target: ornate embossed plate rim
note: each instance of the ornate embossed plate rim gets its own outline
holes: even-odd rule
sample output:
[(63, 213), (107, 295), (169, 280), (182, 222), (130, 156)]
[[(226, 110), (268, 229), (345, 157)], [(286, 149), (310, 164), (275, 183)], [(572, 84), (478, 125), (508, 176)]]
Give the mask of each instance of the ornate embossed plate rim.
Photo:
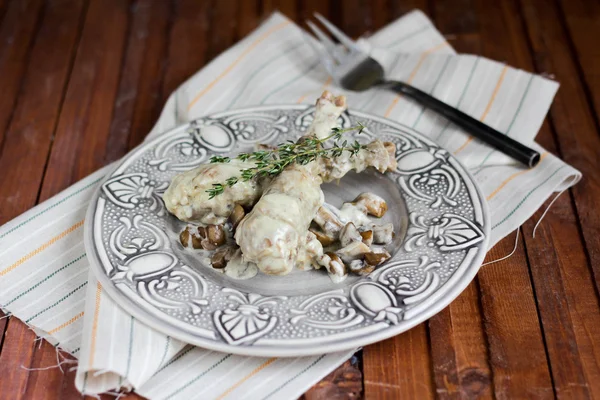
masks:
[[(137, 303), (125, 293), (106, 275), (101, 258), (97, 250), (94, 237), (94, 224), (101, 188), (117, 171), (123, 169), (137, 154), (158, 143), (188, 128), (191, 123), (187, 123), (162, 134), (157, 138), (135, 148), (108, 173), (95, 191), (87, 211), (84, 229), (84, 240), (91, 267), (99, 282), (113, 300), (126, 311), (147, 325), (170, 336), (191, 344), (217, 351), (251, 356), (272, 357), (292, 357), (313, 355), (346, 350), (381, 341), (406, 331), (431, 317), (443, 309), (464, 290), (476, 275), (485, 256), (489, 240), (490, 222), (488, 207), (480, 190), (467, 170), (451, 156), (447, 159), (453, 166), (467, 185), (467, 190), (474, 202), (478, 200), (482, 211), (483, 240), (475, 247), (471, 248), (460, 265), (450, 278), (429, 297), (410, 310), (415, 315), (394, 325), (380, 322), (355, 330), (312, 339), (259, 339), (252, 344), (242, 346), (229, 344), (216, 338), (216, 330), (211, 335), (207, 329), (187, 326), (182, 322), (166, 314), (159, 317), (147, 310), (148, 305)], [(439, 147), (437, 145), (411, 128), (385, 118), (352, 110), (348, 113), (355, 117), (370, 119), (412, 135), (428, 145)], [(219, 112), (206, 117), (216, 118), (237, 113), (247, 113), (259, 111), (288, 110), (304, 110), (310, 107), (303, 105), (270, 105)], [(386, 324), (387, 329), (377, 329)], [(306, 342), (312, 342), (309, 347)]]

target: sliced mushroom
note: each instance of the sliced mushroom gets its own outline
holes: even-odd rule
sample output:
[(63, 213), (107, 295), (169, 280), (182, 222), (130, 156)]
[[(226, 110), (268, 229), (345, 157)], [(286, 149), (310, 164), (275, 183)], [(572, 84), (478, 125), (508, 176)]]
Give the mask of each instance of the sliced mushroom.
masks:
[(179, 237), (182, 245), (186, 248), (202, 249), (202, 243), (201, 245), (202, 238), (199, 233), (199, 229), (204, 229), (203, 227), (199, 227), (187, 226), (186, 229), (181, 232)]
[(362, 242), (362, 237), (355, 225), (351, 222), (344, 226), (344, 227), (340, 232), (339, 238), (342, 248), (347, 246), (354, 241)]
[(367, 265), (373, 266), (373, 267), (377, 266), (381, 264), (391, 257), (389, 253), (387, 251), (385, 252), (373, 252), (367, 253), (364, 255), (364, 259)]
[(330, 252), (325, 253), (323, 259), (325, 267), (330, 274), (340, 277), (347, 274), (347, 268), (343, 261), (337, 254)]
[(388, 224), (378, 225), (373, 225), (371, 229), (372, 229), (373, 233), (373, 243), (380, 244), (388, 244), (392, 242), (393, 238), (393, 224), (389, 223)]
[(211, 263), (213, 267), (217, 269), (221, 269), (225, 268), (227, 264), (232, 258), (234, 256), (237, 249), (233, 246), (225, 246), (220, 248), (215, 251), (211, 258)]
[(224, 245), (227, 238), (225, 234), (225, 230), (223, 229), (223, 225), (208, 225), (206, 228), (206, 240), (213, 246), (218, 247)]
[(184, 247), (191, 247), (195, 249), (215, 250), (218, 247), (224, 244), (226, 240), (225, 232), (222, 225), (209, 225), (206, 227), (196, 227), (188, 226), (180, 235), (180, 241)]
[(387, 204), (383, 198), (372, 193), (365, 192), (356, 197), (352, 203), (355, 205), (364, 207), (365, 212), (370, 215), (380, 218), (386, 213), (388, 209)]
[(349, 268), (352, 273), (363, 276), (366, 275), (370, 274), (375, 268), (376, 267), (368, 264), (363, 260), (353, 260), (350, 264)]
[(340, 257), (344, 262), (349, 263), (356, 259), (362, 259), (364, 256), (364, 254), (371, 252), (371, 249), (361, 241), (354, 241), (348, 245), (336, 251), (336, 254), (340, 256)]
[(336, 215), (332, 211), (327, 208), (322, 206), (318, 210), (316, 215), (313, 220), (317, 225), (319, 225), (324, 232), (336, 238), (336, 240), (340, 231), (344, 226), (344, 225)]
[(356, 259), (356, 260), (351, 261), (348, 265), (350, 271), (355, 273), (363, 268), (365, 264), (364, 260), (360, 259)]
[(246, 213), (244, 209), (241, 205), (237, 204), (236, 204), (232, 211), (232, 212), (229, 217), (229, 219), (231, 223), (234, 230), (235, 230), (238, 225), (244, 217)]
[(329, 246), (334, 243), (336, 239), (332, 236), (317, 229), (312, 228), (308, 230), (313, 233), (316, 237), (317, 239), (324, 247)]
[(362, 238), (363, 243), (370, 247), (373, 242), (373, 232), (372, 230), (368, 230), (366, 231), (360, 232), (360, 234)]
[(375, 268), (376, 267), (368, 264), (363, 260), (353, 260), (350, 264), (349, 268), (352, 273), (363, 276), (366, 275), (370, 274)]

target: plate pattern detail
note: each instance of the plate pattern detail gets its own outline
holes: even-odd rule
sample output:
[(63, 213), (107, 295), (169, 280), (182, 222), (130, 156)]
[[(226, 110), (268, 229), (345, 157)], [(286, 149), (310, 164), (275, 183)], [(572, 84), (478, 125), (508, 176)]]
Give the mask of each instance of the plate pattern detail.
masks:
[[(365, 333), (389, 330), (388, 336), (401, 332), (428, 316), (462, 276), (473, 276), (485, 252), (489, 230), (485, 206), (468, 175), (446, 151), (409, 129), (381, 118), (351, 112), (343, 114), (338, 123), (345, 128), (359, 121), (366, 125), (366, 134), (350, 137), (364, 143), (375, 138), (396, 143), (397, 171), (386, 175), (390, 185), (397, 185), (406, 204), (408, 215), (406, 236), (398, 252), (389, 261), (369, 275), (338, 289), (310, 295), (267, 295), (239, 290), (208, 274), (209, 268), (194, 267), (181, 256), (182, 250), (168, 228), (174, 218), (167, 213), (161, 198), (173, 176), (207, 161), (211, 155), (219, 153), (233, 154), (250, 150), (257, 143), (274, 144), (298, 138), (311, 124), (314, 107), (296, 106), (267, 106), (254, 109), (227, 112), (196, 120), (136, 149), (106, 178), (92, 203), (89, 216), (93, 222), (90, 236), (95, 259), (102, 268), (94, 268), (104, 286), (111, 286), (109, 293), (125, 298), (149, 319), (167, 324), (175, 324), (187, 332), (186, 341), (195, 336), (195, 344), (221, 349), (226, 345), (233, 351), (254, 346), (271, 349), (274, 356), (291, 341), (301, 348), (318, 348), (334, 341), (347, 341), (349, 348), (358, 344), (353, 338), (364, 337)], [(197, 256), (208, 264), (208, 254), (200, 252)]]

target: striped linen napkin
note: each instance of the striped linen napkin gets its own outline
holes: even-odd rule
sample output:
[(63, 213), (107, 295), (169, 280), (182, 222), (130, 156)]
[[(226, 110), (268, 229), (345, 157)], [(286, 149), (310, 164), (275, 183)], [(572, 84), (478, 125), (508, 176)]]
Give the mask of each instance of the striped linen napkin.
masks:
[[(210, 351), (188, 345), (150, 329), (123, 311), (107, 296), (89, 270), (83, 242), (82, 228), (85, 211), (93, 190), (110, 167), (106, 167), (0, 228), (0, 303), (6, 311), (19, 317), (52, 343), (79, 358), (76, 385), (83, 393), (93, 394), (126, 387), (152, 399), (265, 399), (295, 398), (352, 355), (351, 351), (311, 357), (284, 359), (244, 357)], [(456, 54), (426, 16), (415, 10), (361, 42), (385, 67), (389, 77), (407, 81), (524, 143), (534, 146), (544, 155), (536, 169), (524, 169), (502, 154), (475, 140), (443, 118), (402, 97), (381, 90), (347, 94), (350, 107), (386, 117), (410, 126), (447, 148), (473, 173), (489, 203), (492, 222), (491, 246), (523, 223), (554, 193), (568, 188), (580, 179), (580, 173), (533, 142), (558, 87), (555, 82), (480, 57)], [(326, 88), (340, 94), (303, 38), (302, 30), (277, 12), (245, 39), (224, 53), (191, 78), (171, 96), (149, 138), (187, 121), (217, 111), (259, 104), (310, 103)]]

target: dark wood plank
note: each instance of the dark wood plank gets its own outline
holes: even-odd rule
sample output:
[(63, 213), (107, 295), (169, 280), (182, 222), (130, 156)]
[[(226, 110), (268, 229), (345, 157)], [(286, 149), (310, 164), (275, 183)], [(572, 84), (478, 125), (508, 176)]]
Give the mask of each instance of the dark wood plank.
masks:
[(206, 57), (207, 61), (209, 61), (216, 57), (233, 45), (237, 41), (236, 34), (237, 16), (238, 2), (218, 1), (214, 2), (209, 10), (209, 18), (211, 23), (210, 34), (207, 38), (209, 41)]
[(452, 0), (450, 1), (435, 1), (432, 10), (432, 18), (438, 30), (443, 33), (451, 46), (459, 53), (481, 54), (482, 42), (479, 30), (479, 23), (478, 14), (475, 8), (474, 0)]
[[(30, 208), (36, 203), (49, 149), (61, 106), (79, 32), (84, 2), (79, 0), (74, 1), (52, 1), (47, 3), (37, 34), (32, 44), (27, 67), (23, 66), (23, 80), (9, 126), (6, 133), (0, 160), (0, 168), (6, 172), (0, 175), (0, 186), (5, 193), (13, 193), (0, 199), (0, 225)], [(17, 318), (11, 318), (7, 328), (14, 333), (6, 338), (3, 343), (9, 348), (21, 345), (24, 338), (18, 336), (19, 330), (10, 329), (12, 324), (22, 324)], [(27, 372), (17, 364), (12, 365), (18, 372), (19, 378), (15, 378), (14, 387), (20, 387), (27, 379)], [(61, 376), (48, 371), (48, 380), (61, 380)], [(0, 386), (10, 377), (0, 374)], [(0, 332), (4, 332), (4, 325), (8, 322), (3, 320)], [(28, 359), (29, 366), (36, 364)]]
[(3, 71), (0, 75), (0, 113), (0, 153), (4, 139), (5, 130), (10, 120), (21, 84), (21, 79), (25, 71), (31, 46), (43, 8), (43, 0), (13, 1), (7, 4), (0, 30), (0, 71)]
[[(41, 13), (43, 1), (33, 0), (29, 2), (10, 2), (4, 1), (0, 2), (0, 71), (0, 90), (2, 94), (0, 98), (0, 158), (2, 153), (5, 131), (12, 115), (17, 96), (30, 48), (30, 44), (34, 37), (36, 23)], [(7, 320), (3, 318), (0, 322), (0, 352), (2, 347)], [(0, 225), (11, 218), (3, 217), (0, 210)], [(0, 318), (6, 317), (4, 313), (0, 310)]]
[(208, 45), (209, 24), (208, 11), (210, 4), (207, 0), (200, 2), (193, 0), (177, 0), (175, 4), (173, 23), (169, 40), (167, 68), (162, 89), (162, 99), (163, 103), (174, 90), (201, 67), (205, 64)]
[[(598, 358), (589, 355), (597, 354), (600, 347), (600, 339), (591, 333), (600, 330), (600, 317), (599, 306), (576, 222), (568, 195), (556, 202), (541, 226), (537, 230), (535, 239), (531, 238), (535, 224), (533, 219), (526, 223), (523, 231), (526, 236), (526, 244), (540, 314), (556, 392), (559, 398), (594, 398), (593, 393), (598, 394), (600, 365)], [(535, 216), (539, 219), (543, 213), (541, 209)]]
[(600, 37), (600, 3), (596, 1), (576, 0), (560, 0), (558, 12), (565, 21), (573, 48), (576, 56), (579, 69), (584, 79), (584, 85), (587, 90), (595, 111), (595, 117), (597, 126), (600, 119), (600, 70), (598, 66), (600, 58), (600, 48), (597, 44), (596, 38)]
[(259, 23), (260, 8), (260, 4), (259, 0), (247, 0), (239, 3), (238, 13), (237, 20), (237, 34), (240, 39), (244, 37), (257, 27)]
[(340, 26), (346, 34), (353, 38), (358, 38), (371, 28), (368, 23), (370, 13), (372, 9), (369, 5), (368, 1), (362, 0), (346, 0), (344, 6), (340, 12), (341, 22)]
[(432, 7), (433, 2), (428, 0), (412, 0), (408, 1), (404, 0), (390, 0), (389, 2), (390, 18), (390, 22), (402, 16), (403, 15), (416, 9), (423, 11), (426, 14), (432, 16)]
[[(520, 239), (519, 249), (510, 259), (485, 266), (479, 273), (480, 292), (485, 330), (489, 345), (490, 362), (493, 373), (494, 394), (499, 398), (550, 398), (554, 396), (552, 382), (548, 368), (544, 345), (529, 275), (527, 260), (523, 251), (523, 243)], [(489, 253), (488, 260), (499, 259), (512, 251), (514, 238), (514, 234), (497, 244)]]
[(31, 51), (30, 62), (25, 70), (22, 86), (9, 127), (6, 132), (2, 153), (0, 157), (0, 170), (6, 171), (0, 175), (0, 186), (4, 192), (12, 195), (0, 198), (0, 225), (33, 207), (36, 203), (53, 134), (56, 126), (75, 49), (75, 45), (79, 32), (84, 2), (80, 0), (73, 1), (53, 1), (48, 3), (37, 35)]
[(370, 399), (432, 399), (435, 395), (427, 338), (427, 329), (425, 322), (402, 334), (384, 341), (363, 348), (363, 369), (365, 398)]
[(0, 0), (0, 21), (3, 21), (4, 16), (7, 9), (8, 4), (8, 0)]
[(357, 358), (353, 357), (352, 359), (345, 362), (339, 367), (324, 378), (308, 390), (301, 398), (301, 400), (318, 400), (341, 399), (357, 399), (361, 398), (362, 392), (362, 375), (359, 369)]
[(9, 318), (9, 316), (4, 313), (4, 312), (0, 310), (0, 354), (1, 352), (3, 347), (4, 341), (4, 336)]
[(41, 192), (40, 200), (45, 200), (106, 164), (105, 155), (112, 114), (116, 97), (126, 38), (130, 5), (129, 1), (119, 0), (102, 1), (92, 0), (89, 6), (82, 35), (59, 121), (54, 142)]
[(441, 398), (485, 399), (493, 397), (493, 380), (487, 347), (487, 338), (484, 331), (482, 317), (479, 303), (478, 280), (470, 284), (460, 296), (447, 308), (434, 317), (429, 322), (433, 369), (437, 395)]
[[(494, 390), (497, 397), (515, 398), (532, 397), (551, 398), (554, 394), (550, 372), (530, 278), (522, 237), (519, 241), (519, 247), (513, 256), (507, 260), (483, 267), (479, 275), (479, 280), (486, 332), (489, 344), (490, 359), (494, 380)], [(519, 10), (512, 8), (512, 1), (490, 3), (482, 0), (475, 3), (480, 29), (483, 56), (506, 62), (517, 67), (526, 68), (528, 59), (527, 47), (519, 16)], [(509, 253), (513, 248), (514, 235), (510, 235), (511, 239), (505, 239), (490, 252), (488, 259), (497, 259)], [(497, 40), (500, 34), (505, 40)]]
[[(576, 212), (592, 204), (587, 198), (598, 190), (597, 182), (586, 182), (586, 178), (571, 191), (576, 203), (571, 202), (567, 194), (557, 202), (538, 229), (536, 240), (525, 237), (542, 321), (557, 394), (568, 397), (589, 398), (598, 396), (598, 384), (599, 362), (597, 357), (590, 354), (598, 354), (599, 340), (589, 333), (597, 330), (600, 317), (597, 292), (592, 272), (593, 260), (586, 258), (586, 246), (595, 245), (586, 238), (591, 233), (577, 222)], [(567, 83), (559, 91), (551, 112), (552, 132), (544, 126), (539, 136), (542, 144), (552, 150), (558, 145), (563, 156), (566, 160), (564, 140), (571, 136), (598, 143), (597, 133), (593, 128), (592, 118), (588, 112), (589, 108), (580, 109), (579, 104), (584, 101), (584, 83), (576, 79), (575, 64), (556, 58), (561, 50), (566, 55), (568, 42), (565, 32), (551, 18), (560, 16), (560, 9), (545, 10), (534, 19), (531, 8), (525, 8), (525, 19), (534, 52), (536, 69), (557, 67), (557, 80)], [(585, 128), (575, 134), (570, 130), (571, 118), (583, 118), (581, 128)], [(553, 46), (553, 55), (547, 58), (537, 53), (547, 45)], [(530, 221), (525, 226), (525, 232), (533, 233), (534, 222)], [(597, 160), (600, 150), (595, 147), (589, 156)], [(577, 162), (572, 154), (569, 162)], [(545, 43), (551, 38), (554, 43)], [(584, 159), (584, 168), (589, 167)], [(560, 111), (556, 110), (557, 105), (561, 106)], [(569, 141), (567, 146), (574, 145)]]
[(135, 2), (132, 9), (132, 20), (116, 99), (106, 148), (106, 162), (114, 161), (123, 156), (127, 151), (141, 142), (151, 129), (158, 117), (163, 104), (161, 92), (166, 62), (168, 39), (172, 9), (171, 4), (167, 2), (158, 2), (151, 0), (141, 0)]
[[(62, 368), (69, 368), (74, 365), (63, 365), (60, 369), (57, 365), (62, 359), (57, 356), (58, 350), (48, 342), (44, 340), (31, 344), (36, 347), (30, 364), (31, 371), (26, 371), (28, 375), (23, 395), (23, 399), (56, 399), (61, 398), (64, 375)], [(18, 365), (13, 365), (14, 368), (18, 368)]]
[(583, 173), (584, 178), (572, 191), (581, 228), (585, 241), (586, 249), (594, 275), (597, 289), (600, 288), (600, 215), (597, 211), (596, 200), (600, 194), (600, 178), (597, 172), (600, 168), (600, 138), (585, 91), (583, 82), (577, 72), (577, 65), (573, 58), (565, 32), (560, 23), (560, 13), (553, 4), (547, 5), (541, 1), (530, 1), (522, 3), (528, 35), (534, 56), (534, 62), (537, 70), (555, 75), (561, 86), (551, 109), (550, 116), (558, 142), (558, 148), (563, 159)]
[(262, 0), (262, 11), (263, 17), (268, 17), (272, 12), (277, 11), (282, 13), (292, 20), (296, 21), (298, 16), (298, 11), (299, 5), (297, 0)]
[(305, 0), (300, 2), (299, 8), (298, 19), (299, 17), (298, 24), (301, 26), (306, 27), (303, 22), (307, 19), (314, 19), (314, 13), (319, 13), (329, 18), (331, 4), (330, 0)]
[(11, 317), (6, 329), (5, 339), (5, 343), (0, 354), (0, 399), (21, 399), (24, 393), (30, 373), (24, 368), (30, 368), (36, 344), (34, 342), (36, 335), (28, 326), (16, 318)]
[(164, 105), (162, 87), (166, 70), (168, 50), (168, 40), (173, 21), (174, 7), (172, 3), (151, 1), (148, 5), (152, 12), (147, 31), (148, 36), (143, 66), (139, 80), (138, 93), (129, 138), (129, 150), (141, 143), (156, 122)]
[(359, 33), (363, 35), (367, 36), (373, 33), (382, 28), (392, 20), (392, 17), (388, 9), (388, 0), (372, 0), (368, 2), (370, 7), (369, 14), (367, 19), (368, 31)]

